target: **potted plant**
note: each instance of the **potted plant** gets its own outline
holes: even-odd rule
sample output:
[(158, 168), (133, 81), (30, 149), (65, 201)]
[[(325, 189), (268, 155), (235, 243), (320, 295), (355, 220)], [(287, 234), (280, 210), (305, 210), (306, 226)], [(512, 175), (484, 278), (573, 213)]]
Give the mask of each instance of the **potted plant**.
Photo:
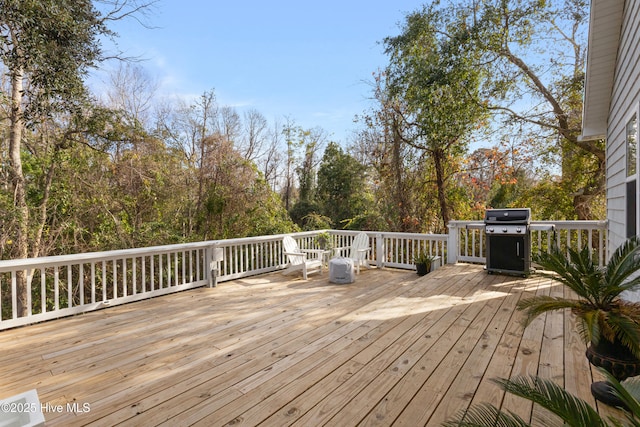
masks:
[(414, 262), (416, 267), (416, 271), (419, 276), (423, 276), (431, 271), (432, 264), (436, 257), (425, 252), (422, 252), (414, 257)]
[[(538, 274), (558, 281), (572, 290), (575, 298), (539, 296), (523, 299), (518, 304), (518, 308), (526, 312), (525, 325), (529, 324), (535, 317), (546, 312), (568, 308), (579, 320), (579, 331), (588, 347), (586, 354), (591, 363), (607, 370), (615, 377), (620, 380), (640, 374), (640, 304), (627, 301), (621, 298), (621, 293), (640, 284), (640, 240), (634, 237), (628, 240), (616, 250), (605, 267), (600, 267), (592, 258), (590, 249), (586, 247), (578, 251), (569, 249), (566, 254), (556, 247), (549, 253), (538, 254), (534, 259), (545, 271), (539, 271)], [(592, 392), (596, 398), (606, 403), (610, 387), (605, 383), (593, 383)]]
[(331, 238), (329, 233), (327, 232), (322, 232), (315, 236), (315, 242), (320, 249), (325, 250), (330, 250), (331, 248)]

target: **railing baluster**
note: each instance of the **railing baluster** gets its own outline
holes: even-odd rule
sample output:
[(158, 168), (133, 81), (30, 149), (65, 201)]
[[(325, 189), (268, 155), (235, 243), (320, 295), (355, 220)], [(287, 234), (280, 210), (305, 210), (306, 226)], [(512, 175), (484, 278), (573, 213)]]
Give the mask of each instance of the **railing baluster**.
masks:
[(59, 302), (59, 267), (56, 265), (54, 268), (54, 310), (56, 311), (60, 309)]
[(132, 294), (135, 295), (138, 293), (137, 290), (138, 283), (137, 276), (137, 257), (131, 257), (132, 271)]
[(128, 288), (128, 283), (127, 279), (128, 271), (128, 265), (127, 258), (122, 258), (121, 262), (122, 264), (122, 281), (123, 297), (125, 297), (129, 295)]
[(14, 271), (11, 276), (11, 299), (12, 313), (11, 317), (14, 319), (18, 318), (17, 317), (17, 273), (18, 272)]
[(112, 298), (114, 299), (118, 297), (118, 293), (117, 289), (118, 285), (117, 274), (117, 262), (115, 258), (112, 262), (112, 282), (113, 280), (112, 287), (113, 291)]
[(95, 266), (95, 262), (91, 262), (91, 273), (90, 271), (91, 277), (91, 302), (92, 304), (96, 302), (96, 285)]
[(72, 307), (73, 294), (72, 283), (72, 276), (71, 265), (67, 265), (67, 300), (68, 298), (67, 304), (68, 308)]
[(179, 259), (179, 253), (175, 251), (174, 256), (174, 277), (175, 275), (174, 281), (174, 285), (177, 286), (180, 284), (179, 277), (179, 264), (180, 260)]
[(107, 295), (107, 267), (106, 261), (103, 260), (101, 265), (102, 271), (102, 280), (101, 284), (102, 292), (102, 301), (106, 301), (108, 300)]
[(149, 271), (150, 276), (149, 280), (149, 284), (151, 292), (160, 290), (162, 287), (162, 254), (158, 253), (151, 256), (149, 262), (150, 262)]
[(84, 264), (80, 263), (82, 264), (79, 264), (78, 283), (79, 295), (79, 305), (84, 305)]
[[(287, 263), (282, 246), (282, 235), (194, 243), (115, 251), (20, 260), (0, 261), (0, 298), (8, 304), (0, 315), (0, 329), (77, 313), (101, 307), (100, 301), (117, 304), (208, 284), (208, 249), (214, 246), (222, 249), (224, 255), (217, 278), (219, 282), (280, 269)], [(477, 222), (463, 221), (451, 221), (449, 234), (388, 233), (368, 232), (371, 251), (368, 256), (372, 265), (414, 269), (414, 255), (425, 253), (441, 257), (441, 262), (484, 262), (486, 240), (483, 227), (477, 227)], [(531, 243), (537, 250), (549, 250), (554, 241), (564, 250), (586, 244), (596, 252), (598, 261), (603, 264), (607, 256), (606, 243), (606, 222), (561, 221), (556, 223), (556, 231), (532, 231)], [(32, 284), (40, 270), (40, 310), (37, 301), (27, 300), (26, 316), (18, 316), (18, 288), (24, 276), (29, 298), (37, 286)], [(349, 246), (357, 232), (346, 230), (328, 230), (333, 248)], [(302, 248), (316, 248), (318, 231), (292, 234)], [(61, 287), (66, 283), (66, 293), (61, 294)], [(97, 286), (100, 280), (101, 292)]]
[(46, 301), (46, 269), (43, 267), (41, 267), (40, 271), (41, 303), (41, 313), (45, 313), (47, 312)]
[(29, 269), (31, 270), (27, 270), (26, 278), (27, 294), (27, 316), (31, 316), (33, 314), (32, 307), (32, 280), (34, 272), (33, 269)]
[(146, 277), (147, 269), (147, 265), (146, 260), (147, 262), (147, 257), (142, 255), (141, 260), (141, 284), (142, 292), (145, 293), (147, 292), (147, 275)]

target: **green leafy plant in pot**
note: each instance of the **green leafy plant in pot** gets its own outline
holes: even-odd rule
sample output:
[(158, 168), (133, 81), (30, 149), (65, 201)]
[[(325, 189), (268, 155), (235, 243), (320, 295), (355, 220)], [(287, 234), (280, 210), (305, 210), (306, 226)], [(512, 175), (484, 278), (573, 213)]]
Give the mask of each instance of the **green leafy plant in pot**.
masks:
[(320, 249), (327, 250), (331, 249), (332, 244), (331, 243), (331, 237), (329, 233), (327, 232), (323, 232), (316, 235), (314, 239), (316, 244)]
[[(590, 249), (586, 247), (579, 251), (570, 249), (565, 253), (556, 247), (550, 253), (540, 253), (533, 258), (544, 270), (536, 273), (558, 281), (573, 291), (575, 298), (540, 296), (522, 299), (517, 306), (526, 313), (525, 326), (538, 316), (546, 312), (568, 308), (579, 320), (578, 326), (581, 336), (588, 345), (586, 356), (593, 365), (604, 368), (619, 380), (640, 374), (640, 304), (627, 301), (620, 297), (621, 293), (640, 284), (640, 239), (631, 238), (618, 248), (604, 267), (600, 267), (593, 259)], [(592, 392), (597, 399), (615, 405), (616, 401), (608, 401), (610, 388), (606, 383), (592, 383)]]
[(416, 267), (416, 271), (419, 276), (423, 276), (430, 272), (432, 268), (432, 264), (436, 257), (425, 252), (422, 252), (414, 257), (414, 263)]

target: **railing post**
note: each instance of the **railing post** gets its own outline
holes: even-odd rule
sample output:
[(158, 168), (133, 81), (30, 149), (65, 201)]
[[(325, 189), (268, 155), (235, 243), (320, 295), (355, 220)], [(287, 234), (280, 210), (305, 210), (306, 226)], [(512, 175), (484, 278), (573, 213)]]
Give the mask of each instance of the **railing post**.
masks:
[(224, 249), (216, 246), (212, 246), (207, 249), (207, 265), (209, 265), (208, 274), (209, 287), (217, 287), (217, 278), (219, 275), (220, 264), (224, 259)]
[(383, 268), (385, 264), (386, 258), (385, 260), (386, 254), (385, 245), (383, 236), (380, 232), (375, 234), (376, 259), (376, 268)]
[(205, 274), (206, 278), (208, 282), (208, 287), (211, 288), (215, 286), (213, 282), (214, 278), (212, 267), (213, 269), (213, 261), (212, 263), (213, 255), (213, 247), (207, 247), (205, 250), (205, 254), (204, 265), (207, 266)]
[(457, 262), (457, 258), (459, 249), (458, 241), (459, 233), (457, 224), (453, 222), (449, 222), (447, 226), (449, 230), (447, 242), (447, 258), (446, 262), (449, 264), (454, 264)]

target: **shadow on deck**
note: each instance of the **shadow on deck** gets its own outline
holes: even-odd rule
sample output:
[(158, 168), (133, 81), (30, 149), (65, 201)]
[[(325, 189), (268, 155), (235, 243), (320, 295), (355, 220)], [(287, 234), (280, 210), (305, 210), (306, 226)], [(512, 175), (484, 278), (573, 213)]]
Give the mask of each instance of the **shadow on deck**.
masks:
[[(314, 426), (319, 425), (437, 425), (471, 404), (490, 402), (543, 426), (546, 415), (526, 401), (503, 393), (488, 379), (530, 373), (553, 379), (570, 392), (594, 404), (588, 389), (594, 375), (584, 356), (585, 347), (577, 335), (573, 317), (566, 313), (555, 313), (539, 318), (524, 331), (514, 306), (522, 296), (537, 294), (563, 295), (563, 287), (538, 277), (522, 278), (486, 274), (480, 265), (447, 265), (420, 279), (414, 272), (387, 269), (362, 271), (353, 285), (328, 284), (328, 274), (314, 275), (307, 281), (276, 273), (222, 283), (216, 288), (201, 288), (0, 333), (0, 398), (37, 388), (48, 425), (189, 425), (215, 426), (222, 425)], [(603, 413), (614, 414), (612, 409), (599, 408)]]

